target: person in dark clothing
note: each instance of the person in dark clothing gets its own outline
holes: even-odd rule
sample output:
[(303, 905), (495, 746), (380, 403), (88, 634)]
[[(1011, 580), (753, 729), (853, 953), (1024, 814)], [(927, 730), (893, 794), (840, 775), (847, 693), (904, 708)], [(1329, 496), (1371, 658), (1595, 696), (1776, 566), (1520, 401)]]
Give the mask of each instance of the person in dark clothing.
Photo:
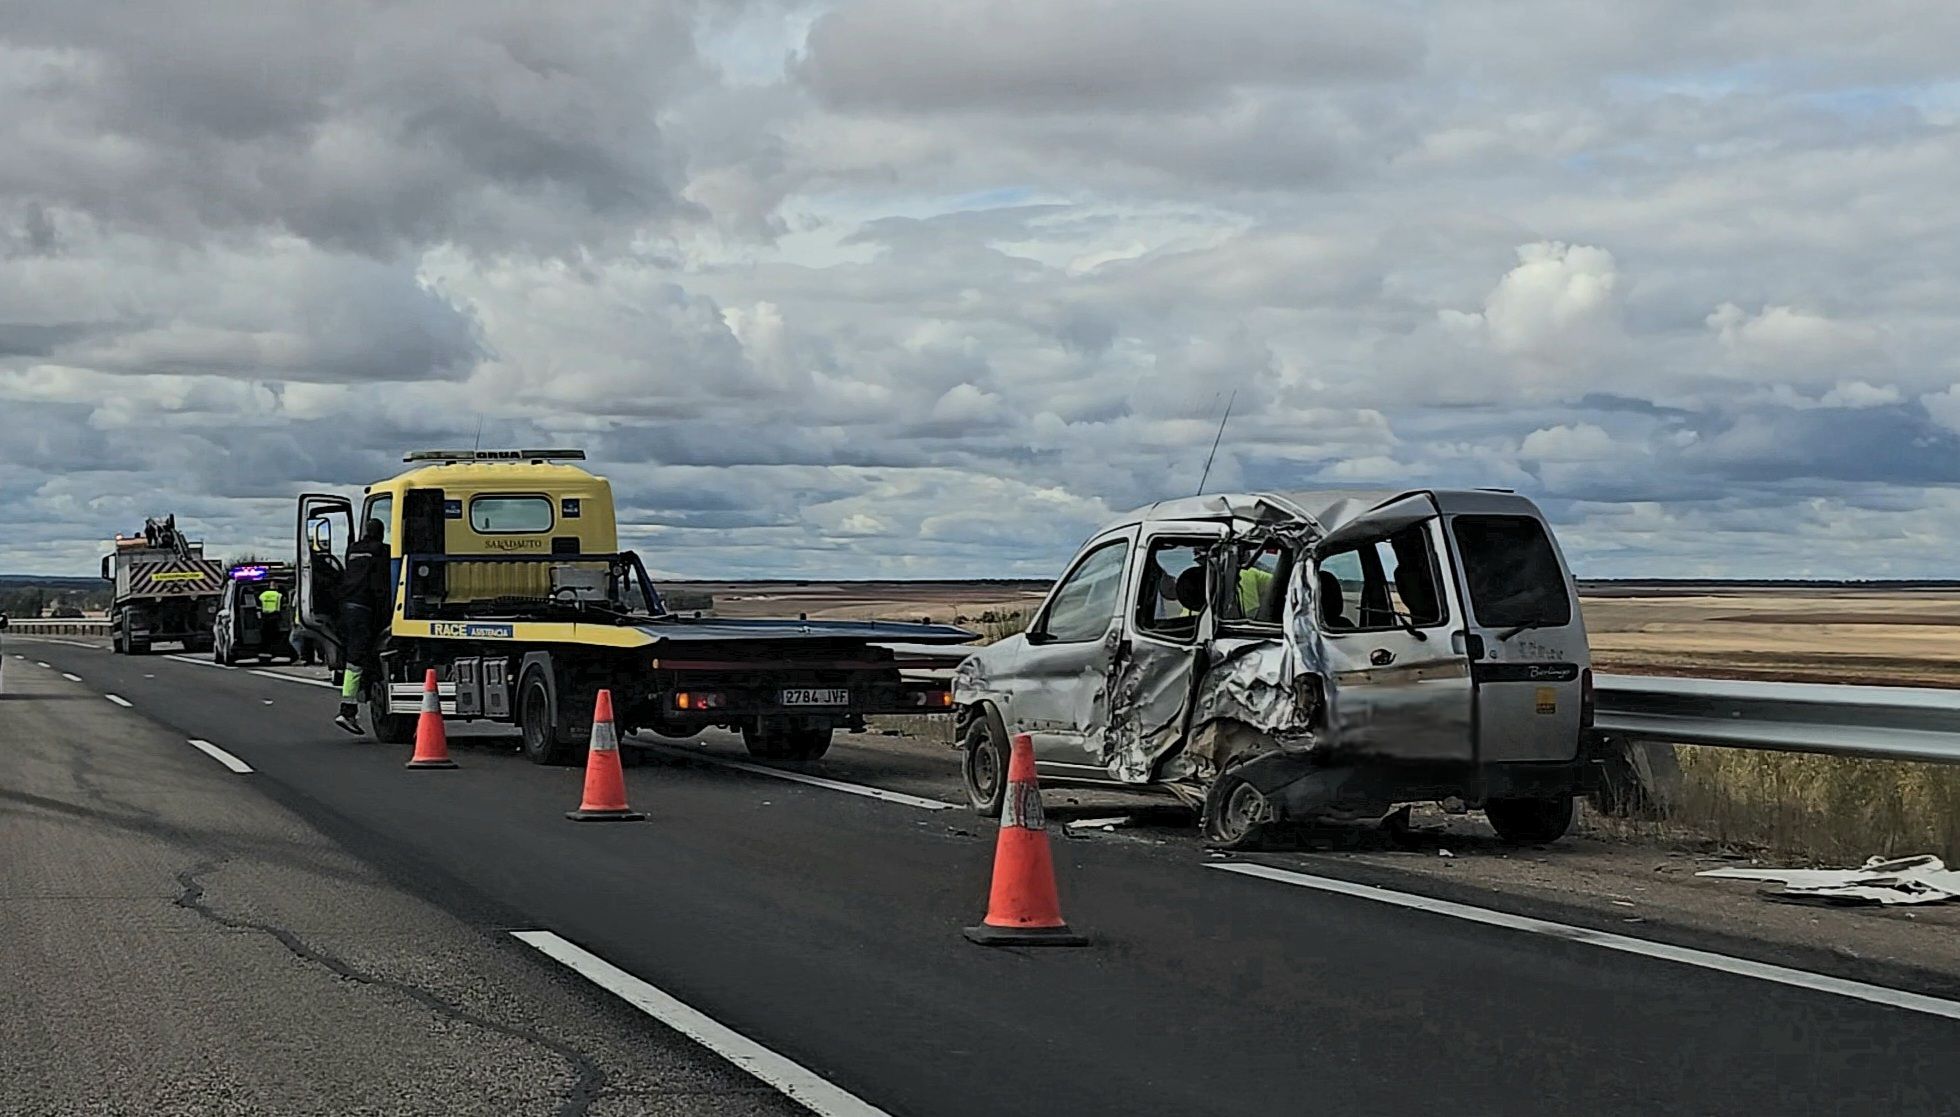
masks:
[(357, 736), (363, 732), (358, 719), (358, 699), (364, 674), (373, 661), (379, 620), (389, 612), (391, 554), (385, 540), (386, 526), (380, 519), (368, 520), (360, 540), (350, 546), (338, 592), (340, 629), (344, 648), (341, 703), (334, 724)]

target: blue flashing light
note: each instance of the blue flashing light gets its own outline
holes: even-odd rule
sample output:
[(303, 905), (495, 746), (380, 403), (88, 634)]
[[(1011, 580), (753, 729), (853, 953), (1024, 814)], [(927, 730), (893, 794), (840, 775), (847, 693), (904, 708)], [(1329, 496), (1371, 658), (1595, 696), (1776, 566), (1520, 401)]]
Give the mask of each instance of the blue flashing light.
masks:
[(231, 569), (230, 576), (235, 581), (252, 581), (263, 580), (268, 577), (269, 571), (265, 565), (240, 565)]

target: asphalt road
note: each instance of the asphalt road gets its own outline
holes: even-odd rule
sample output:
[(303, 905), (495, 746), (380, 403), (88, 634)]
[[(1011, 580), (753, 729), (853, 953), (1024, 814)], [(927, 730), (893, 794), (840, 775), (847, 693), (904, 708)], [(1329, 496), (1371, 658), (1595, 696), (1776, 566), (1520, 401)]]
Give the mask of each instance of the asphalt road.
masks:
[(993, 831), (959, 811), (932, 811), (686, 762), (655, 761), (626, 771), (634, 806), (652, 815), (645, 825), (577, 825), (562, 817), (578, 801), (580, 773), (531, 767), (502, 738), (456, 749), (460, 771), (404, 772), (404, 750), (346, 737), (328, 724), (335, 697), (325, 688), (161, 657), (127, 659), (76, 646), (9, 640), (8, 645), (118, 695), (174, 735), (210, 740), (258, 769), (250, 785), (308, 821), (403, 889), (475, 927), (554, 931), (893, 1114), (993, 1117), (1005, 1111), (1078, 1114), (1467, 1113), (1952, 1113), (1960, 1021), (1844, 996), (1215, 870), (1185, 847), (1091, 840), (1055, 842), (1065, 913), (1095, 944), (1075, 951), (996, 951), (970, 945), (959, 932), (983, 910)]
[(508, 935), (469, 925), (410, 895), (310, 825), (175, 734), (106, 698), (99, 682), (11, 660), (0, 685), (0, 1113), (52, 1117), (67, 1115), (447, 1114), (454, 1113), (783, 1117), (800, 1111), (788, 1100), (678, 1035), (648, 1027), (629, 1008), (568, 973), (546, 969)]

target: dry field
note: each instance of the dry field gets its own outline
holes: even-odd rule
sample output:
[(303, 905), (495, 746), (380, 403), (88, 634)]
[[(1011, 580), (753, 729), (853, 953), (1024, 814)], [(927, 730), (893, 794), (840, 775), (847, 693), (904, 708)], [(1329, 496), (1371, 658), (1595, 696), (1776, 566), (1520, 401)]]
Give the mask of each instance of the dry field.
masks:
[(1801, 592), (1740, 590), (1672, 596), (1592, 596), (1582, 601), (1595, 663), (1603, 671), (1915, 686), (1960, 686), (1960, 591), (1875, 591), (1815, 589)]
[(714, 613), (727, 617), (791, 617), (803, 614), (812, 619), (875, 619), (956, 623), (980, 631), (987, 621), (1006, 615), (1031, 611), (1045, 595), (1048, 585), (1038, 582), (892, 582), (832, 583), (806, 582), (749, 582), (739, 583), (679, 582), (662, 584), (714, 595)]

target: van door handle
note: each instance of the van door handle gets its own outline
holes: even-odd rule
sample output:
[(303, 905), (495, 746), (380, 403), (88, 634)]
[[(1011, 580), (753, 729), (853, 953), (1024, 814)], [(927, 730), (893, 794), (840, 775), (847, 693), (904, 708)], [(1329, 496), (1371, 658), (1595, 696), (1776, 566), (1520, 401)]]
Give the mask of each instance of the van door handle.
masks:
[(1370, 663), (1374, 666), (1386, 666), (1391, 664), (1395, 658), (1394, 652), (1386, 648), (1377, 648), (1370, 653)]

